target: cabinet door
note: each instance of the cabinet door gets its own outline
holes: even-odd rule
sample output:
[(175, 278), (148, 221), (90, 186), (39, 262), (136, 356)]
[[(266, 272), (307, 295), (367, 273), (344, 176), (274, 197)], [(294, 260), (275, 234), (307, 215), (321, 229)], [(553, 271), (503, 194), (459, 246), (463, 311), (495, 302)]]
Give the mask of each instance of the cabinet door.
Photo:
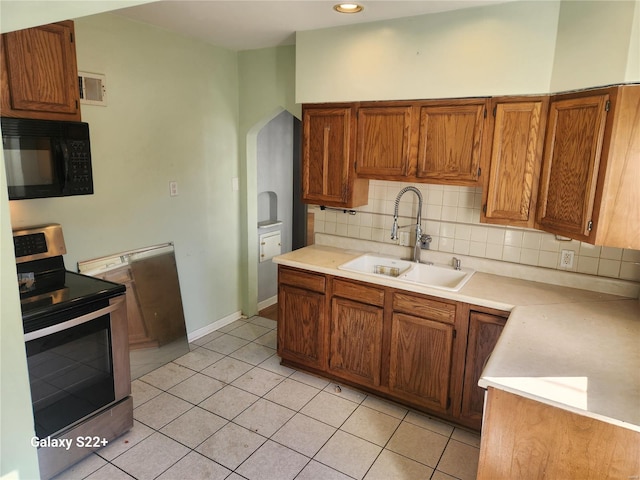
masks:
[(332, 302), (330, 329), (330, 351), (329, 370), (334, 374), (361, 384), (380, 386), (383, 313), (382, 308), (337, 297), (333, 297)]
[(476, 428), (480, 429), (482, 420), (485, 390), (477, 385), (485, 365), (498, 340), (506, 322), (506, 318), (488, 314), (476, 312), (470, 313), (466, 364), (465, 368), (462, 400), (461, 417), (470, 421), (476, 422)]
[(354, 107), (347, 106), (331, 108), (305, 108), (303, 112), (303, 159), (302, 166), (303, 200), (308, 203), (342, 207), (365, 205), (368, 199), (368, 180), (355, 180), (354, 156), (355, 152), (355, 122)]
[(594, 203), (609, 97), (607, 93), (575, 98), (571, 96), (565, 98), (561, 95), (552, 99), (550, 106), (540, 187), (537, 220), (543, 230), (581, 240), (588, 240), (591, 232)]
[(492, 136), (490, 165), (487, 185), (484, 191), (483, 213), (480, 220), (484, 222), (534, 228), (535, 219), (535, 209), (541, 163), (548, 102), (546, 97), (537, 98), (516, 100), (508, 99), (493, 99), (491, 125)]
[(471, 103), (467, 101), (447, 105), (437, 104), (432, 105), (426, 104), (420, 107), (419, 147), (417, 162), (417, 178), (442, 183), (466, 185), (477, 185), (479, 176), (483, 127), (486, 110), (486, 100)]
[(410, 148), (412, 133), (412, 106), (389, 106), (387, 107), (362, 107), (358, 108), (357, 137), (357, 153), (356, 171), (358, 175), (367, 178), (399, 177), (408, 175)]
[(452, 325), (394, 312), (392, 320), (392, 332), (389, 386), (392, 393), (413, 403), (427, 407), (436, 411), (445, 412), (449, 407), (449, 390), (452, 360), (454, 326)]
[(279, 291), (278, 306), (278, 341), (277, 350), (280, 357), (317, 369), (324, 369), (325, 359), (323, 344), (325, 315), (325, 294), (281, 284)]
[(2, 36), (2, 46), (3, 62), (6, 62), (6, 70), (2, 75), (2, 100), (3, 116), (80, 120), (79, 94), (73, 22), (68, 21), (7, 33)]
[(611, 101), (612, 107), (608, 115), (607, 123), (611, 122), (610, 135), (604, 134), (608, 142), (603, 147), (602, 157), (606, 159), (606, 169), (600, 168), (596, 198), (596, 209), (599, 214), (597, 221), (593, 220), (597, 235), (594, 244), (629, 249), (640, 250), (640, 188), (638, 188), (640, 176), (640, 85), (626, 85), (613, 89)]

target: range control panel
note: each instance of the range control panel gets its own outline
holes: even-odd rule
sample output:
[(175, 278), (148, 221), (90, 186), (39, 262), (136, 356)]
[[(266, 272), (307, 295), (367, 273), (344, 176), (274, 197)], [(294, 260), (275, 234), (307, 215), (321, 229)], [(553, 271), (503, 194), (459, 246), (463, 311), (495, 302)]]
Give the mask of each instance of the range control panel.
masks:
[(16, 258), (43, 253), (47, 253), (47, 245), (44, 233), (40, 232), (40, 233), (29, 234), (20, 236), (15, 236), (13, 237), (15, 253)]
[(16, 229), (13, 232), (14, 247), (16, 259), (16, 263), (20, 263), (35, 260), (63, 255), (67, 252), (60, 224), (48, 224), (39, 226)]

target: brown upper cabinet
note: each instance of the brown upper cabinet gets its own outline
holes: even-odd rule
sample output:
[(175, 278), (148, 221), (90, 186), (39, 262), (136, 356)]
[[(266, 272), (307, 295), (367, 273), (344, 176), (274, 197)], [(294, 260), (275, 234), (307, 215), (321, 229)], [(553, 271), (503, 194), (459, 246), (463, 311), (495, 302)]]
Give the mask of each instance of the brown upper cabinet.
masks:
[(368, 204), (368, 180), (356, 179), (355, 168), (356, 121), (355, 108), (352, 103), (316, 106), (303, 106), (302, 185), (304, 202), (336, 207), (354, 207)]
[(593, 244), (624, 248), (640, 249), (640, 157), (640, 85), (627, 85), (559, 95), (551, 97), (539, 193), (537, 220), (540, 229)]
[(535, 221), (535, 211), (544, 140), (544, 131), (546, 123), (548, 107), (548, 97), (496, 97), (491, 100), (491, 113), (488, 124), (488, 150), (490, 154), (489, 170), (485, 178), (486, 183), (483, 189), (483, 208), (481, 214), (481, 221), (487, 223), (510, 225), (533, 228)]
[(74, 25), (72, 21), (64, 21), (48, 25), (11, 32), (2, 35), (0, 49), (0, 103), (3, 116), (10, 117), (80, 121), (79, 93), (74, 32)]
[(465, 99), (427, 102), (419, 106), (419, 140), (416, 177), (420, 181), (427, 181), (431, 183), (444, 183), (452, 185), (463, 185), (478, 186), (481, 172), (481, 158), (482, 138), (488, 99)]
[[(358, 176), (375, 179), (399, 179), (410, 175), (411, 157), (415, 158), (415, 154), (412, 150), (412, 142), (417, 136), (414, 111), (414, 107), (408, 104), (378, 106), (365, 104), (358, 107), (357, 136), (357, 158), (356, 169)], [(415, 172), (415, 162), (413, 162), (413, 172)]]
[(593, 244), (623, 248), (640, 249), (640, 152), (640, 84), (592, 89), (550, 96), (527, 96), (411, 101), (369, 102), (329, 105), (305, 105), (303, 112), (303, 199), (309, 203), (341, 207), (354, 207), (367, 204), (368, 179), (474, 186), (483, 186), (483, 222), (539, 229)]
[(478, 185), (481, 165), (482, 142), (487, 104), (487, 99), (457, 99), (403, 102), (364, 102), (358, 106), (357, 141), (357, 175), (361, 178), (474, 186)]

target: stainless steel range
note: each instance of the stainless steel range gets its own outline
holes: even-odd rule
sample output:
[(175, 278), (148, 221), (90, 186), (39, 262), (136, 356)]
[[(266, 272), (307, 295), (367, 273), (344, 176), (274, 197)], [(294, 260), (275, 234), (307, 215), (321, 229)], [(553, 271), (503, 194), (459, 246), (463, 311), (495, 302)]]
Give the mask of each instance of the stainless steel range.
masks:
[(13, 232), (33, 410), (35, 435), (32, 444), (37, 446), (41, 478), (47, 480), (131, 428), (133, 424), (127, 321), (124, 286), (114, 283), (67, 271), (62, 256), (66, 251), (61, 226), (54, 224), (15, 230)]

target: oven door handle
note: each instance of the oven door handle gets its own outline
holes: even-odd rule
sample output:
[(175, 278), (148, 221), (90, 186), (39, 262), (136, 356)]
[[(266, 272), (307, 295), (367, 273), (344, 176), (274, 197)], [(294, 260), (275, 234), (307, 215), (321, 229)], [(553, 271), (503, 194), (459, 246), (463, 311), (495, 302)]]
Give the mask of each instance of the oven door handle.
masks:
[(95, 311), (55, 325), (24, 334), (25, 342), (38, 339), (45, 336), (49, 335), (86, 323), (103, 316), (109, 314), (119, 308), (119, 303), (117, 303)]

